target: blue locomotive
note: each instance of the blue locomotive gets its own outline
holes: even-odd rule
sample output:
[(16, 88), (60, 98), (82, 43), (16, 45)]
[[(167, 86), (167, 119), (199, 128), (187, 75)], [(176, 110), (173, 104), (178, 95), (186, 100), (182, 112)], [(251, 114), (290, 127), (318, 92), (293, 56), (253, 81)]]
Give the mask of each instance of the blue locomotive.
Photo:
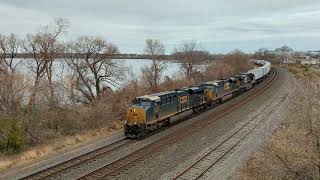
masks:
[[(262, 70), (252, 70), (247, 73), (233, 76), (231, 78), (208, 82), (202, 84), (170, 91), (162, 92), (154, 94), (141, 96), (135, 98), (127, 113), (127, 119), (124, 130), (125, 136), (132, 138), (139, 138), (144, 137), (146, 133), (160, 127), (170, 124), (170, 118), (186, 111), (192, 110), (195, 112), (199, 112), (215, 104), (221, 103), (226, 100), (238, 94), (248, 90), (258, 81), (268, 75), (271, 64), (267, 62), (256, 69), (264, 69)], [(266, 73), (261, 76), (261, 72)], [(262, 62), (258, 61), (260, 66)], [(255, 74), (256, 72), (260, 74)]]

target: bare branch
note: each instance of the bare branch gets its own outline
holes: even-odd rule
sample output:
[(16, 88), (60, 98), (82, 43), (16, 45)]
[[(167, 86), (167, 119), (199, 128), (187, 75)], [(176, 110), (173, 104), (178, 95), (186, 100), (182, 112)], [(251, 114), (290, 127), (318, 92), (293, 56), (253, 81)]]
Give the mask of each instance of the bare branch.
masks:
[(96, 99), (100, 99), (101, 96), (104, 90), (109, 88), (113, 86), (118, 86), (123, 78), (124, 74), (124, 69), (117, 65), (116, 61), (112, 59), (111, 60), (111, 56), (118, 53), (118, 49), (115, 45), (108, 43), (100, 37), (85, 36), (78, 38), (78, 40), (67, 45), (67, 49), (69, 56), (66, 61), (69, 66), (75, 74), (75, 75), (78, 80), (75, 86), (75, 90), (83, 96), (77, 96), (80, 97), (85, 98), (85, 100), (81, 99), (76, 100), (79, 102), (91, 102)]
[(175, 49), (174, 55), (175, 59), (182, 63), (182, 69), (185, 73), (188, 79), (193, 78), (194, 73), (200, 70), (198, 68), (201, 61), (206, 60), (208, 59), (209, 53), (201, 48), (200, 44), (199, 44), (195, 41), (187, 41), (182, 43), (177, 47)]
[(147, 66), (142, 69), (143, 75), (147, 82), (148, 82), (150, 87), (152, 91), (157, 91), (160, 83), (161, 77), (162, 72), (166, 69), (166, 64), (162, 59), (161, 61), (161, 56), (164, 55), (164, 46), (161, 41), (152, 39), (147, 39), (146, 42), (145, 48), (144, 50), (146, 55), (149, 55), (153, 63), (149, 66)]

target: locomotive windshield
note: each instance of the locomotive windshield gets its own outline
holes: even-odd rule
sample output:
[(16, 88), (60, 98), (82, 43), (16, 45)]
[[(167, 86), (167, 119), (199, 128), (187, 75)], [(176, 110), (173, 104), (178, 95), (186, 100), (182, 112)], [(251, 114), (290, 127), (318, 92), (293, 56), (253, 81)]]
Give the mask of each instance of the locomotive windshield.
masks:
[(147, 99), (142, 99), (138, 98), (133, 100), (133, 104), (138, 104), (142, 106), (151, 106), (151, 101)]
[(140, 105), (143, 106), (150, 106), (151, 104), (151, 102), (147, 101), (141, 101)]

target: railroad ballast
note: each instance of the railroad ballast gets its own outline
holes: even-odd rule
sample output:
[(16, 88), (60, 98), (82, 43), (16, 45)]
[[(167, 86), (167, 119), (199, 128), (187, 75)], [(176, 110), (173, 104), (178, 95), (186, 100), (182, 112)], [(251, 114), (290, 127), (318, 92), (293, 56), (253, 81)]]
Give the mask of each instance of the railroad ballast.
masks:
[(173, 91), (169, 91), (148, 95), (141, 96), (134, 99), (132, 104), (129, 108), (127, 114), (127, 119), (124, 130), (125, 136), (132, 138), (140, 138), (150, 131), (169, 124), (171, 118), (181, 113), (191, 110), (198, 112), (202, 111), (215, 104), (221, 103), (230, 98), (246, 91), (262, 80), (267, 77), (271, 69), (271, 63), (264, 60), (255, 60), (256, 68), (251, 70), (246, 73), (235, 75), (227, 79), (223, 79), (183, 88)]

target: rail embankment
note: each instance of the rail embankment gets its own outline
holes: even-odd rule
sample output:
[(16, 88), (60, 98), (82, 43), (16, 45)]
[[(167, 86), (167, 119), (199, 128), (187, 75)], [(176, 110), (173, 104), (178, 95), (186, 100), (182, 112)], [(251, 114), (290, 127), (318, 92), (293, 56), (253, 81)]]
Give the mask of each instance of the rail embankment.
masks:
[(320, 100), (320, 82), (318, 73), (308, 67), (290, 67), (289, 69), (296, 79), (296, 87), (294, 92), (289, 110), (286, 114), (280, 127), (275, 131), (273, 136), (266, 142), (261, 150), (253, 155), (247, 162), (245, 166), (241, 170), (239, 174), (240, 179), (320, 179), (320, 108), (319, 104)]

